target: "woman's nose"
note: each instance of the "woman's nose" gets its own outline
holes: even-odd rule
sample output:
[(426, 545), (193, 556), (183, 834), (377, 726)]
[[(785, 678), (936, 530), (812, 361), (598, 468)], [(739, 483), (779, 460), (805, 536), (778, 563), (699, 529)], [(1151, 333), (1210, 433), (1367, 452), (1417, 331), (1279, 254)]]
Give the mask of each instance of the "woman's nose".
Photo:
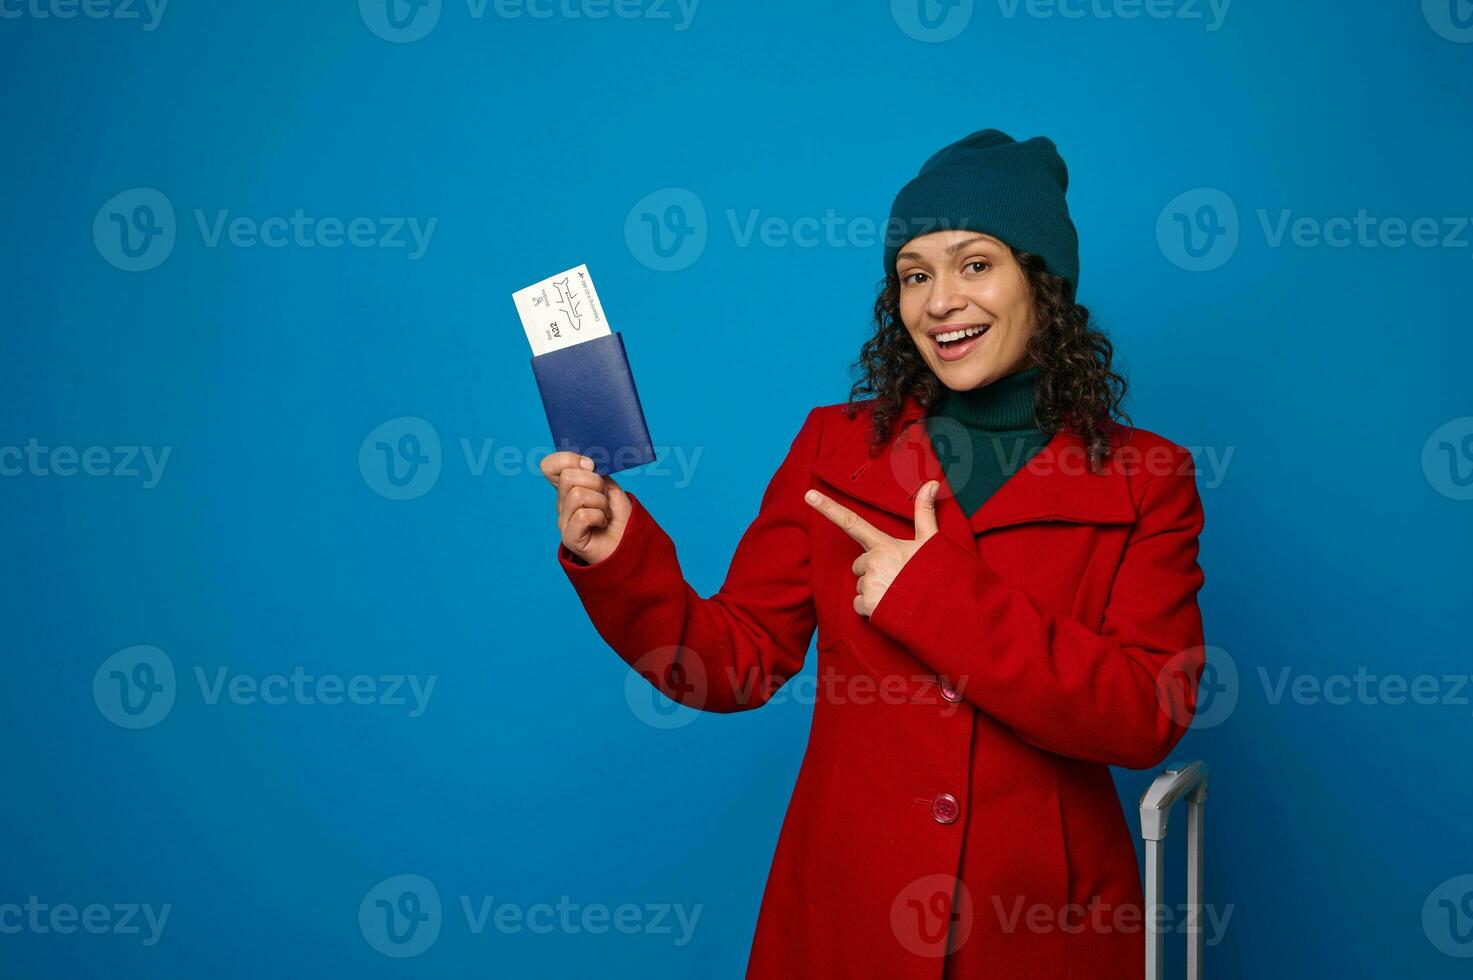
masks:
[(966, 305), (966, 301), (954, 281), (947, 277), (937, 277), (927, 304), (927, 310), (935, 319), (942, 319)]

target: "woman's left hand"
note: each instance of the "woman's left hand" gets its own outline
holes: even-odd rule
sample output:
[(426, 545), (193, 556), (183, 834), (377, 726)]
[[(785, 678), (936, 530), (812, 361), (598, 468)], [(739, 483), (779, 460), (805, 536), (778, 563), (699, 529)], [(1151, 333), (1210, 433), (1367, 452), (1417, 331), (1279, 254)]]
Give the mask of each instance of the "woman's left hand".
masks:
[(818, 491), (810, 489), (805, 496), (806, 501), (866, 549), (853, 563), (852, 569), (858, 577), (854, 608), (862, 616), (869, 617), (902, 568), (927, 540), (938, 531), (934, 502), (940, 482), (934, 480), (921, 487), (916, 496), (915, 539), (897, 539), (879, 530), (852, 511)]

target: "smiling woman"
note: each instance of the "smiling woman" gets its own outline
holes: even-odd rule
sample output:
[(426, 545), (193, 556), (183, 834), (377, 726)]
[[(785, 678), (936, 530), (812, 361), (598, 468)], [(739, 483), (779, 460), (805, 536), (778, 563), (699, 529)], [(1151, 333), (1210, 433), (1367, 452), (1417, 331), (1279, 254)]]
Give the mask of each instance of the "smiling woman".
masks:
[(1108, 766), (1154, 767), (1175, 747), (1193, 718), (1204, 653), (1197, 556), (1203, 516), (1190, 453), (1175, 443), (1117, 420), (1125, 381), (1111, 370), (1111, 345), (1077, 302), (1077, 238), (1064, 201), (1068, 174), (1051, 141), (983, 130), (937, 152), (895, 198), (890, 229), (918, 229), (888, 244), (873, 336), (864, 345), (849, 400), (811, 410), (770, 482), (718, 593), (701, 598), (684, 579), (672, 540), (637, 498), (572, 452), (548, 455), (541, 470), (557, 491), (559, 562), (602, 638), (665, 695), (690, 706), (723, 713), (761, 706), (801, 667), (816, 629), (820, 679), (809, 743), (773, 858), (748, 965), (748, 976), (953, 977), (1125, 980), (1143, 974), (1142, 882)]

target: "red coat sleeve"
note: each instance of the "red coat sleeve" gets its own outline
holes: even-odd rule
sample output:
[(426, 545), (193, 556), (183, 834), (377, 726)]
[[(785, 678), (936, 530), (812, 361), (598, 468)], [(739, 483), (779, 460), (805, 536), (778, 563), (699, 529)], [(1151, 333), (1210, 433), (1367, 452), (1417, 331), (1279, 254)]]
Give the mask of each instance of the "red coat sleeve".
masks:
[(628, 494), (633, 510), (619, 543), (609, 555), (592, 565), (580, 565), (560, 541), (557, 558), (599, 634), (621, 657), (669, 697), (691, 707), (720, 712), (747, 710), (767, 702), (786, 680), (801, 669), (817, 622), (809, 576), (808, 506), (804, 500), (820, 439), (820, 409), (809, 413), (765, 491), (758, 512), (739, 541), (723, 586), (709, 598), (701, 598), (684, 579), (673, 542), (633, 493)]
[(1036, 746), (1061, 755), (1136, 769), (1155, 767), (1173, 749), (1191, 723), (1204, 659), (1202, 619), (1196, 597), (1205, 577), (1197, 561), (1203, 514), (1190, 453), (1177, 446), (1173, 467), (1148, 479), (1135, 526), (1118, 567), (1100, 631), (1040, 611), (1022, 591), (1002, 579), (980, 558), (941, 533), (933, 536), (905, 564), (872, 612), (870, 623), (909, 649), (971, 701)]

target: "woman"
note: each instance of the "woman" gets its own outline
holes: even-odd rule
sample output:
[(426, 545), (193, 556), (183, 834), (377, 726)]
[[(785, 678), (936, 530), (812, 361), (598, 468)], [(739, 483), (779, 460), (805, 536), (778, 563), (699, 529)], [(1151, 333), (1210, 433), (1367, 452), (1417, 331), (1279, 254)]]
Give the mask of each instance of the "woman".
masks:
[(982, 130), (937, 152), (894, 200), (874, 337), (864, 345), (850, 401), (811, 410), (768, 487), (718, 593), (703, 599), (685, 583), (671, 539), (637, 499), (572, 452), (547, 456), (542, 471), (557, 489), (560, 562), (602, 638), (669, 697), (719, 713), (758, 707), (801, 667), (816, 628), (819, 678), (810, 739), (773, 859), (748, 966), (748, 976), (1128, 978), (1143, 974), (1142, 895), (1133, 842), (1108, 767), (1150, 768), (1162, 763), (1192, 721), (1203, 658), (1198, 537), (1204, 522), (1190, 454), (1165, 438), (1115, 421), (1125, 381), (1111, 371), (1112, 347), (1076, 302), (1077, 238), (1064, 201), (1068, 174), (1051, 141)]

